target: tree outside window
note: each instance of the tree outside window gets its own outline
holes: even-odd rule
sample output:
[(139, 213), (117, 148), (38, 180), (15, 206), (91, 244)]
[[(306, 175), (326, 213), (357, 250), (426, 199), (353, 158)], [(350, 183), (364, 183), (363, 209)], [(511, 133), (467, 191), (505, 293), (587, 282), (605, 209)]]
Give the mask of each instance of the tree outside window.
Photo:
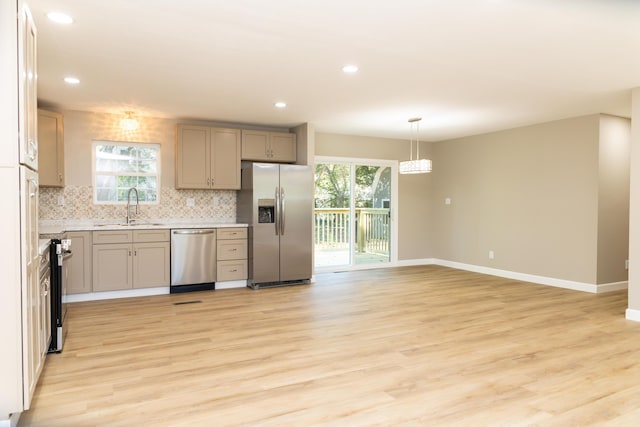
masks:
[(130, 188), (137, 188), (140, 203), (159, 203), (160, 173), (160, 144), (150, 144), (103, 141), (94, 141), (93, 145), (94, 195), (94, 202), (100, 204), (121, 204), (127, 202), (127, 194)]

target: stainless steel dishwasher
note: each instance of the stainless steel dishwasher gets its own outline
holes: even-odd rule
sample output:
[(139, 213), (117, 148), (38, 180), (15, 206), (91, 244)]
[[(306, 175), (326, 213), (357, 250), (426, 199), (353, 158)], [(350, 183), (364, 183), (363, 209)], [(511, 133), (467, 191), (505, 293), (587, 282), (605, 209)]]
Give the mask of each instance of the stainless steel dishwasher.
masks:
[(170, 292), (175, 293), (199, 290), (209, 290), (215, 288), (216, 272), (216, 229), (171, 229), (171, 281)]

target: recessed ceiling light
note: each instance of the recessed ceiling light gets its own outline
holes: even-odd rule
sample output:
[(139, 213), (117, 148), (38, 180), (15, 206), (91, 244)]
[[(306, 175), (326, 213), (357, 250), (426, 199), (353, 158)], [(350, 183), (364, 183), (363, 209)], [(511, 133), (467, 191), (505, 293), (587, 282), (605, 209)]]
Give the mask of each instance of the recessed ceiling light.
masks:
[(275, 107), (280, 108), (284, 108), (288, 105), (284, 102), (276, 102), (274, 105)]
[(57, 23), (64, 24), (69, 24), (73, 23), (73, 19), (69, 16), (65, 14), (58, 12), (49, 12), (47, 15), (48, 18), (53, 21)]
[(71, 84), (79, 84), (80, 82), (81, 81), (77, 78), (73, 77), (65, 77), (64, 80), (66, 83)]
[(343, 72), (348, 73), (355, 73), (358, 71), (358, 67), (355, 65), (347, 65), (342, 68), (342, 70)]

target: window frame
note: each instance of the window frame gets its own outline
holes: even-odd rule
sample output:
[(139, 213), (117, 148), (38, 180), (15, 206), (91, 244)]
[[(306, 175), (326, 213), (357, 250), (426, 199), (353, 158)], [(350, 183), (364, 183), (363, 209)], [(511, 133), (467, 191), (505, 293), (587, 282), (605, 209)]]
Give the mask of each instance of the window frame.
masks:
[(126, 205), (128, 201), (99, 201), (97, 197), (96, 174), (96, 160), (96, 148), (100, 145), (112, 145), (125, 147), (144, 148), (154, 147), (157, 149), (156, 164), (156, 171), (154, 174), (134, 173), (130, 174), (112, 173), (113, 176), (151, 176), (156, 178), (156, 182), (157, 196), (155, 201), (140, 201), (139, 204), (150, 205), (156, 205), (160, 204), (161, 192), (161, 144), (152, 142), (131, 142), (123, 141), (101, 140), (93, 140), (91, 149), (92, 153), (92, 181), (93, 193), (92, 197), (94, 205)]

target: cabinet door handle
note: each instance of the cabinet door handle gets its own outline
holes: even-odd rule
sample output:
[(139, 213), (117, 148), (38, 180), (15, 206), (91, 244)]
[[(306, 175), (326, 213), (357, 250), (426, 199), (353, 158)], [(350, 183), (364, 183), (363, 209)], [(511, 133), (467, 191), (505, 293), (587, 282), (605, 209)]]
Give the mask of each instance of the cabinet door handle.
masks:
[(128, 256), (132, 256), (132, 253), (130, 249), (128, 252)]
[(61, 173), (59, 173), (58, 176), (59, 182), (62, 183), (63, 178)]
[(215, 178), (211, 178), (211, 186), (213, 187), (215, 182)]
[(30, 160), (35, 160), (37, 155), (37, 148), (36, 144), (34, 140), (30, 138), (28, 141), (28, 145), (29, 157)]
[(237, 272), (237, 269), (234, 269), (229, 271), (231, 272), (234, 273), (232, 272)]

